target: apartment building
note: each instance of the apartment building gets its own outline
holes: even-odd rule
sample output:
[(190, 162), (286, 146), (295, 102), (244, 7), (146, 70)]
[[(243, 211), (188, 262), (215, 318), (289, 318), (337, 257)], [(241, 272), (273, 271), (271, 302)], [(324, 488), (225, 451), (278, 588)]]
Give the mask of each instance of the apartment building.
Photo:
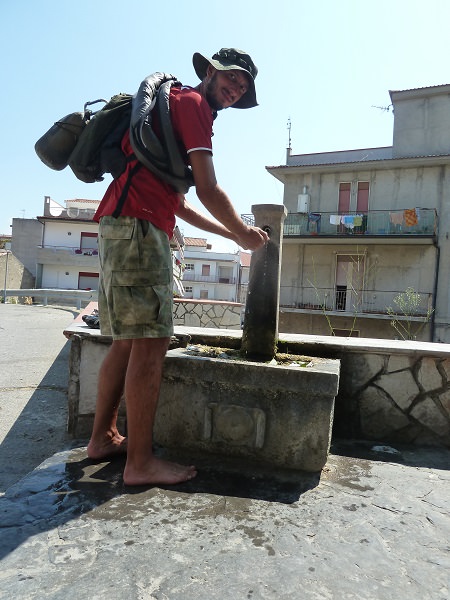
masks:
[(245, 302), (245, 298), (248, 281), (248, 274), (250, 263), (250, 254), (242, 252), (228, 253), (214, 252), (211, 245), (203, 238), (185, 237), (183, 284), (186, 298), (207, 299), (218, 301), (239, 302)]
[[(34, 219), (13, 219), (12, 230), (11, 252), (28, 269), (35, 279), (35, 288), (64, 289), (78, 289), (97, 290), (99, 277), (98, 240), (98, 224), (92, 220), (100, 201), (96, 200), (80, 199), (65, 200), (65, 207), (45, 195), (43, 214)], [(179, 296), (183, 296), (184, 292), (182, 284), (182, 263), (184, 259), (184, 239), (177, 226), (170, 244), (172, 252), (174, 279), (174, 293)]]
[[(266, 167), (267, 171), (284, 184), (284, 204), (288, 211), (284, 226), (280, 298), (280, 331), (382, 338), (407, 338), (450, 343), (450, 84), (432, 87), (390, 92), (393, 114), (393, 146), (295, 155), (288, 149), (285, 165)], [(397, 326), (392, 327), (393, 314)]]
[(44, 200), (44, 214), (36, 219), (42, 224), (42, 242), (37, 246), (36, 263), (36, 288), (84, 289), (97, 290), (99, 277), (98, 244), (98, 225), (92, 219), (100, 201), (80, 199), (67, 200), (64, 207), (60, 205), (47, 196)]

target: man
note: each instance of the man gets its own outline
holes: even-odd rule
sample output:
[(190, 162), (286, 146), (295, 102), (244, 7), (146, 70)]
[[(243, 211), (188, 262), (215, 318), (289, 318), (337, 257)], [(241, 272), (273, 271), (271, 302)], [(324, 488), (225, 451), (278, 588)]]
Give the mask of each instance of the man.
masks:
[[(99, 295), (99, 308), (102, 333), (112, 335), (113, 344), (100, 369), (96, 412), (92, 434), (87, 450), (89, 458), (98, 460), (127, 451), (127, 458), (123, 476), (125, 485), (174, 484), (192, 479), (196, 474), (195, 467), (168, 462), (154, 456), (152, 449), (152, 433), (162, 377), (163, 362), (173, 330), (171, 257), (169, 243), (175, 223), (176, 216), (197, 227), (233, 240), (245, 249), (255, 250), (269, 240), (267, 234), (259, 228), (246, 226), (238, 215), (226, 193), (217, 184), (212, 157), (212, 125), (217, 111), (230, 107), (249, 108), (257, 105), (254, 79), (258, 71), (249, 55), (237, 49), (223, 49), (211, 58), (194, 53), (193, 64), (201, 82), (196, 88), (172, 87), (170, 94), (170, 117), (175, 135), (192, 169), (197, 195), (214, 219), (198, 211), (170, 186), (145, 168), (139, 169), (130, 181), (128, 175), (134, 164), (131, 159), (126, 172), (111, 183), (94, 218), (99, 222), (99, 248), (101, 271)], [(118, 409), (123, 392), (126, 398), (127, 420), (127, 440), (117, 430)], [(128, 131), (123, 138), (122, 150), (133, 159)], [(127, 192), (126, 199), (117, 218), (113, 217), (125, 185)]]

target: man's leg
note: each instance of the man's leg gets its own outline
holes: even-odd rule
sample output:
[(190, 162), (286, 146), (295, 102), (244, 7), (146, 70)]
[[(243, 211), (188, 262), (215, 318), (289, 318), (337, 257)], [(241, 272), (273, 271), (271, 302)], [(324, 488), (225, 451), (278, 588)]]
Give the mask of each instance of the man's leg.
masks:
[(133, 340), (115, 340), (101, 366), (99, 374), (96, 409), (93, 430), (87, 449), (89, 458), (99, 460), (115, 454), (120, 454), (126, 452), (126, 439), (117, 431), (117, 419), (120, 402), (123, 394), (127, 368)]
[(133, 340), (125, 382), (125, 392), (127, 411), (127, 427), (128, 433), (127, 460), (124, 472), (124, 482), (127, 485), (172, 484), (183, 482), (192, 479), (196, 474), (195, 467), (181, 465), (160, 459), (153, 455), (152, 446), (153, 427), (160, 390), (164, 358), (167, 350), (170, 338), (148, 338)]

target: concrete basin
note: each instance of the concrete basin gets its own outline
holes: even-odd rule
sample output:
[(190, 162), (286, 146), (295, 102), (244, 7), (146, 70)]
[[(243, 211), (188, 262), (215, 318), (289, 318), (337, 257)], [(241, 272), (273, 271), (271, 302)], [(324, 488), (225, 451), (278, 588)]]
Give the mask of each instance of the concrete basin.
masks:
[(331, 437), (335, 397), (338, 391), (339, 373), (339, 360), (311, 358), (306, 366), (288, 366), (196, 356), (181, 347), (168, 352), (165, 363), (162, 388), (155, 426), (155, 441), (164, 446), (244, 458), (270, 465), (314, 472), (322, 469), (327, 460)]

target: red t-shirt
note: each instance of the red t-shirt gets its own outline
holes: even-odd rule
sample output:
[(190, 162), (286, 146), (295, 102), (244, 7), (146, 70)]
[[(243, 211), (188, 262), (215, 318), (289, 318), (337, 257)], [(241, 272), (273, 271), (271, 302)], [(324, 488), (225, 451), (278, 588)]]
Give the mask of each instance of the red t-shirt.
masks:
[[(167, 233), (171, 238), (175, 224), (175, 211), (179, 202), (179, 196), (170, 185), (160, 179), (146, 168), (142, 167), (133, 175), (124, 206), (120, 215), (147, 220)], [(212, 152), (212, 133), (213, 115), (210, 107), (206, 100), (198, 91), (188, 87), (172, 87), (169, 100), (171, 120), (175, 136), (186, 153), (185, 158), (187, 163), (189, 153), (196, 150), (207, 150)], [(131, 161), (122, 175), (111, 183), (106, 192), (93, 219), (98, 222), (102, 216), (112, 215), (115, 210), (123, 188), (129, 173), (137, 161)], [(127, 156), (133, 153), (128, 130), (122, 141), (122, 149)]]

